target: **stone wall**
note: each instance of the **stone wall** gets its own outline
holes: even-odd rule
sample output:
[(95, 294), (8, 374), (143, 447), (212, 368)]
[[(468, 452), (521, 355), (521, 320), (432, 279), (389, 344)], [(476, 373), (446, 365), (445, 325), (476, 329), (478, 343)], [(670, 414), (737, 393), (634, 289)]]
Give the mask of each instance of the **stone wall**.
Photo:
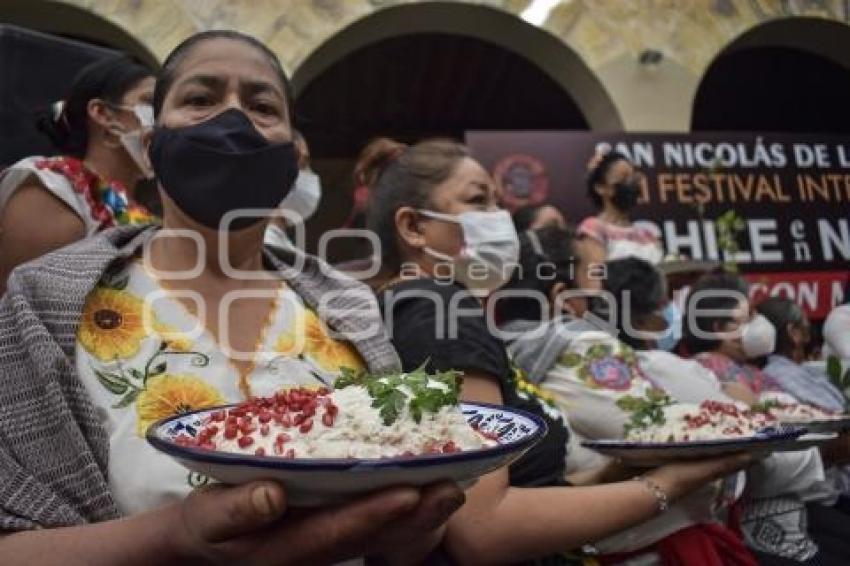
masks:
[[(814, 18), (846, 24), (850, 18), (850, 2), (839, 0), (560, 0), (541, 24), (540, 49), (548, 49), (545, 42), (554, 39), (563, 47), (564, 58), (575, 77), (586, 73), (591, 79), (569, 85), (569, 76), (558, 79), (588, 111), (590, 124), (598, 129), (620, 126), (628, 130), (689, 130), (691, 106), (701, 77), (718, 54), (752, 30), (789, 18)], [(390, 34), (394, 32), (376, 24), (369, 32), (368, 19), (392, 9), (401, 14), (399, 5), (422, 4), (405, 0), (62, 0), (58, 2), (26, 0), (26, 8), (45, 20), (45, 28), (61, 26), (61, 22), (50, 22), (58, 4), (79, 9), (113, 24), (149, 52), (145, 55), (161, 61), (176, 44), (195, 31), (216, 28), (234, 28), (256, 36), (276, 51), (287, 69), (299, 76), (318, 49), (358, 21), (365, 33)], [(512, 16), (515, 33), (500, 27), (499, 36), (505, 46), (520, 52), (537, 49), (534, 39), (512, 44), (531, 25), (520, 19), (532, 0), (481, 0), (469, 2), (429, 2), (428, 7), (440, 21), (438, 9), (453, 9), (452, 16), (441, 19), (448, 26), (460, 26), (474, 35), (486, 34), (487, 11)], [(640, 65), (637, 58), (647, 49), (664, 54), (660, 64)], [(545, 52), (549, 66), (558, 66), (558, 56)], [(334, 52), (343, 54), (347, 45), (337, 44)], [(465, 9), (469, 20), (453, 17)], [(87, 30), (81, 29), (75, 34), (85, 38)], [(0, 6), (0, 21), (4, 15), (7, 6)], [(607, 100), (594, 109), (594, 100)], [(23, 2), (9, 2), (22, 10)], [(788, 32), (781, 38), (799, 35)]]

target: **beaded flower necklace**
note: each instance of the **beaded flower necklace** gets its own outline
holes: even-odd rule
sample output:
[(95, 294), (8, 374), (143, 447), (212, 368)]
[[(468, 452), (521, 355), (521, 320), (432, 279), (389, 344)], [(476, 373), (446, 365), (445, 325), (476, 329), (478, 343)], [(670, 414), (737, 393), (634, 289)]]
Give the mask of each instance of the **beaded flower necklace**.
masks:
[(93, 219), (99, 223), (100, 230), (117, 225), (126, 225), (145, 224), (157, 221), (156, 217), (140, 205), (129, 201), (125, 187), (118, 181), (108, 181), (86, 166), (81, 160), (66, 156), (44, 158), (36, 161), (35, 166), (40, 169), (46, 169), (64, 176), (70, 181), (74, 191), (84, 196), (90, 208)]

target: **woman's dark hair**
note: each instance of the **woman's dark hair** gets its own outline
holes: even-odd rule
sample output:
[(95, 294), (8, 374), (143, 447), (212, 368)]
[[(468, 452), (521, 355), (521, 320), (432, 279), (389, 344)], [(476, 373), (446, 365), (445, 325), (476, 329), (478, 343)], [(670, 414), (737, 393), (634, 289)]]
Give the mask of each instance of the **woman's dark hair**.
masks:
[[(688, 296), (683, 314), (683, 340), (688, 352), (692, 355), (717, 349), (722, 341), (698, 336), (694, 332), (709, 333), (717, 332), (719, 326), (732, 320), (731, 316), (704, 314), (696, 316), (697, 308), (701, 311), (712, 310), (733, 310), (738, 306), (742, 295), (747, 298), (748, 285), (744, 279), (737, 275), (726, 271), (716, 271), (703, 276), (693, 285)], [(704, 294), (707, 290), (711, 295)]]
[(770, 297), (761, 302), (756, 308), (758, 312), (767, 318), (776, 329), (777, 337), (774, 353), (787, 355), (794, 351), (794, 344), (789, 334), (788, 325), (800, 326), (806, 319), (801, 307), (795, 301), (782, 297)]
[(165, 99), (175, 80), (178, 67), (188, 54), (199, 44), (207, 40), (224, 39), (240, 41), (257, 49), (266, 56), (279, 79), (282, 84), (288, 113), (291, 124), (294, 113), (294, 97), (289, 79), (278, 58), (266, 45), (252, 36), (233, 30), (210, 30), (197, 33), (186, 39), (171, 51), (163, 64), (162, 70), (157, 80), (154, 93), (153, 104), (154, 115), (158, 118)]
[(62, 104), (61, 111), (57, 112), (52, 108), (36, 115), (36, 127), (48, 137), (55, 146), (66, 154), (81, 158), (85, 155), (88, 144), (88, 103), (93, 99), (99, 99), (114, 105), (120, 105), (126, 93), (138, 85), (141, 80), (154, 75), (151, 70), (134, 62), (129, 57), (121, 55), (108, 57), (94, 62), (81, 69), (72, 82), (69, 91)]
[[(573, 229), (556, 226), (546, 226), (536, 230), (519, 233), (520, 251), (518, 263), (511, 279), (501, 290), (538, 292), (548, 299), (553, 286), (563, 281), (569, 289), (575, 288), (574, 278), (575, 266), (577, 262), (575, 251), (575, 233)], [(507, 295), (498, 299), (495, 309), (496, 317), (501, 325), (516, 320), (525, 320), (540, 321), (542, 315), (540, 301), (526, 297)]]
[(603, 284), (604, 290), (613, 295), (617, 305), (617, 318), (616, 323), (620, 340), (635, 348), (645, 349), (645, 341), (631, 335), (626, 331), (625, 324), (627, 317), (631, 328), (640, 326), (641, 321), (650, 315), (657, 313), (665, 299), (666, 286), (660, 272), (651, 264), (644, 260), (632, 257), (606, 261), (607, 276)]
[(625, 161), (630, 162), (629, 158), (622, 153), (615, 151), (609, 151), (602, 156), (601, 159), (590, 168), (587, 179), (587, 193), (592, 202), (597, 208), (601, 208), (604, 204), (601, 196), (596, 192), (595, 187), (600, 184), (605, 184), (607, 175), (612, 166), (619, 161)]
[(547, 205), (538, 204), (536, 205), (527, 205), (519, 208), (513, 212), (512, 217), (515, 228), (519, 234), (530, 229), (542, 208)]
[(431, 196), (434, 188), (449, 179), (461, 160), (469, 156), (468, 148), (456, 141), (443, 139), (427, 140), (408, 147), (385, 139), (378, 139), (369, 144), (382, 149), (378, 151), (363, 151), (371, 158), (358, 164), (365, 179), (372, 179), (367, 216), (367, 227), (377, 234), (380, 241), (383, 262), (386, 268), (393, 270), (399, 269), (402, 260), (398, 244), (395, 222), (395, 212), (405, 206), (417, 209), (431, 209)]

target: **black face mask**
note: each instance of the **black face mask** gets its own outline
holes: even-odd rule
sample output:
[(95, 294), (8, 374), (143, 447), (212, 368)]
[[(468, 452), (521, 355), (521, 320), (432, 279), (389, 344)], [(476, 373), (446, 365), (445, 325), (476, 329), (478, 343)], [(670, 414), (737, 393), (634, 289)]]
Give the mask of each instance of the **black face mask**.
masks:
[(615, 192), (611, 201), (620, 211), (629, 211), (637, 204), (640, 194), (641, 188), (639, 183), (635, 181), (628, 181), (614, 184)]
[[(179, 128), (158, 127), (154, 132), (149, 152), (150, 159), (158, 180), (166, 193), (185, 214), (207, 227), (217, 229), (226, 212), (250, 208), (272, 209), (278, 206), (293, 185), (298, 173), (298, 165), (296, 151), (292, 143), (270, 143), (254, 126), (248, 117), (240, 110), (230, 109), (202, 123)], [(228, 224), (229, 230), (238, 230), (263, 221), (265, 217), (239, 217)]]

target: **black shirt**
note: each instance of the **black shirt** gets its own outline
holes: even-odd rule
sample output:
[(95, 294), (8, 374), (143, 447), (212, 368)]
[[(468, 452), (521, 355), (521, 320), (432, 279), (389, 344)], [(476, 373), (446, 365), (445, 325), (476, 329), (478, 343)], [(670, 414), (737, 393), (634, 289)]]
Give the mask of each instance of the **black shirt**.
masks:
[(394, 344), (401, 359), (404, 371), (411, 371), (423, 365), (431, 372), (453, 370), (486, 374), (498, 380), (505, 405), (533, 413), (544, 419), (549, 429), (545, 438), (509, 468), (511, 485), (528, 487), (533, 486), (563, 485), (568, 434), (564, 422), (548, 413), (537, 399), (518, 392), (515, 384), (514, 369), (508, 358), (504, 344), (493, 335), (488, 328), (482, 304), (460, 285), (425, 278), (405, 281), (391, 286), (380, 293), (378, 298)]

